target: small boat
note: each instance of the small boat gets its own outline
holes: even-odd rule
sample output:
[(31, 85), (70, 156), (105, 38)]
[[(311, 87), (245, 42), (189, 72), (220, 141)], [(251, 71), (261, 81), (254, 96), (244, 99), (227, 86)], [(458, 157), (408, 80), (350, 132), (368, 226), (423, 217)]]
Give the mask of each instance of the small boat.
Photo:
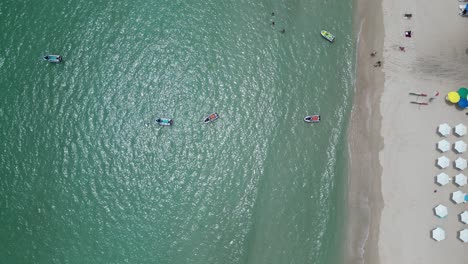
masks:
[(313, 115), (311, 116), (306, 116), (304, 119), (305, 122), (310, 123), (316, 123), (320, 121), (321, 120), (320, 115)]
[(335, 36), (329, 32), (324, 30), (322, 30), (321, 33), (322, 36), (330, 42), (333, 42), (335, 38)]
[(217, 113), (214, 113), (210, 114), (211, 115), (205, 117), (203, 121), (205, 123), (209, 123), (214, 121), (219, 118), (219, 115)]
[(173, 124), (173, 120), (168, 118), (159, 118), (156, 120), (156, 124), (157, 123), (160, 125), (167, 126), (171, 126)]
[(59, 55), (47, 55), (43, 57), (43, 59), (49, 62), (56, 63), (60, 63), (62, 61), (62, 57)]

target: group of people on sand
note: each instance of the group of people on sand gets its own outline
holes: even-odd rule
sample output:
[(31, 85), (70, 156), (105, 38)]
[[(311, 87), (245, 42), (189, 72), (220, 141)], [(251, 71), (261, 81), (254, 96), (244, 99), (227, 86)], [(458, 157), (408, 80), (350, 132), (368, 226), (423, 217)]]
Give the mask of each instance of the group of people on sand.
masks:
[[(405, 37), (411, 38), (412, 34), (412, 31), (405, 31)], [(376, 67), (381, 67), (382, 65), (382, 61), (378, 60), (373, 66)], [(408, 13), (405, 13), (404, 16), (406, 19), (410, 19), (412, 18), (412, 14)], [(399, 50), (403, 52), (405, 52), (406, 51), (404, 46), (399, 46)], [(372, 56), (370, 57), (375, 57), (377, 53), (378, 52), (374, 51), (370, 54)]]
[[(382, 66), (382, 62), (380, 60), (378, 61), (374, 64), (374, 67), (380, 67)], [(375, 57), (377, 53), (378, 52), (374, 51), (370, 54), (372, 56), (370, 57)]]

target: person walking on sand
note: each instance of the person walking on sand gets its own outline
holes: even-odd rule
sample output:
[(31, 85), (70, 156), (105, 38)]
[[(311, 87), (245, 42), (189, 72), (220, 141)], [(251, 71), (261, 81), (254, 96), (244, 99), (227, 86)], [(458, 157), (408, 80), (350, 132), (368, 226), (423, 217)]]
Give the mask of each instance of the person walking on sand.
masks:
[(370, 54), (371, 57), (375, 57), (377, 53), (378, 52), (374, 51)]

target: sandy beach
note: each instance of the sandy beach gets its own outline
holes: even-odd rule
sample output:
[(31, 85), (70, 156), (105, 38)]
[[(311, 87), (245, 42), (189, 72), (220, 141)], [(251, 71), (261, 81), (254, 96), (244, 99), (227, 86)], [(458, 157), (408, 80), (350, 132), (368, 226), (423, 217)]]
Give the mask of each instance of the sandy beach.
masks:
[[(453, 177), (459, 172), (451, 166), (443, 171), (435, 166), (436, 159), (442, 155), (436, 148), (436, 143), (443, 138), (436, 133), (437, 125), (446, 122), (453, 127), (460, 122), (468, 126), (468, 118), (464, 112), (445, 102), (444, 97), (449, 91), (468, 86), (468, 36), (465, 32), (468, 25), (468, 18), (459, 16), (458, 0), (442, 1), (429, 0), (423, 1), (385, 0), (379, 1), (357, 0), (356, 5), (355, 27), (358, 38), (356, 89), (349, 133), (350, 170), (348, 189), (348, 236), (347, 263), (439, 263), (443, 261), (454, 263), (466, 263), (468, 256), (468, 246), (458, 239), (458, 231), (468, 227), (459, 221), (458, 214), (468, 209), (468, 204), (456, 205), (450, 200), (450, 193), (457, 190), (468, 192), (468, 187), (458, 187), (451, 183), (442, 187), (435, 184), (434, 177), (442, 171)], [(417, 98), (408, 92), (427, 93), (430, 97), (437, 90), (441, 94), (427, 106), (412, 105), (410, 101), (426, 102), (428, 98)], [(437, 226), (444, 228), (448, 237), (439, 243), (431, 239), (430, 231)], [(433, 209), (438, 203), (448, 207), (449, 216), (443, 220), (434, 216)], [(467, 158), (468, 154), (456, 154), (452, 150), (444, 154), (452, 160), (459, 156)], [(452, 134), (446, 139), (453, 144), (459, 138)], [(412, 38), (407, 38), (403, 33), (408, 30), (412, 30)], [(372, 66), (378, 60), (382, 61), (382, 67)], [(403, 17), (405, 13), (412, 13), (410, 20)], [(374, 58), (369, 55), (372, 51), (378, 52)], [(460, 138), (468, 142), (468, 135)]]

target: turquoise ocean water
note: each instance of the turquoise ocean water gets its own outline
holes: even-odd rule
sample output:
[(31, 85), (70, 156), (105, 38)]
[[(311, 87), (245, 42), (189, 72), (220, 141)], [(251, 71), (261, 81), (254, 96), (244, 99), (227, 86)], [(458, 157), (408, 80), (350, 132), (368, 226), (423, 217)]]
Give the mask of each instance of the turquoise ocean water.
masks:
[[(59, 0), (30, 1), (2, 0), (0, 8), (0, 263), (178, 263), (237, 263), (241, 264), (282, 263), (340, 263), (343, 234), (347, 154), (346, 149), (346, 131), (353, 92), (354, 60), (354, 43), (352, 33), (352, 3), (335, 0), (297, 1), (275, 0), (200, 1), (162, 0), (109, 1)], [(65, 62), (58, 65), (48, 64), (41, 59), (44, 54), (62, 54)], [(331, 45), (319, 36), (320, 29), (327, 29), (337, 35), (337, 42)], [(323, 122), (312, 125), (304, 124), (302, 117), (320, 112)], [(201, 122), (203, 116), (216, 111), (222, 116), (216, 123), (206, 125)], [(161, 127), (153, 124), (156, 117), (174, 118), (174, 127)]]

